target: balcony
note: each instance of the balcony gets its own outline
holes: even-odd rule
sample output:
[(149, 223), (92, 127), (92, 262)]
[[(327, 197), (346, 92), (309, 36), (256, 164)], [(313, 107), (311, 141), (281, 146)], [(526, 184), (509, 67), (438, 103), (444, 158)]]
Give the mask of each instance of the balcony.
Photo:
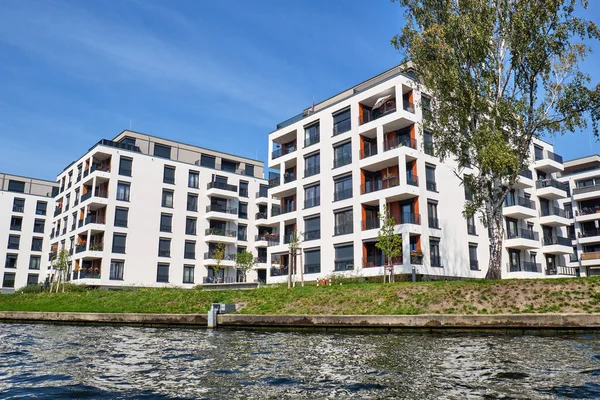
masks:
[(206, 206), (206, 212), (205, 217), (210, 220), (211, 218), (223, 220), (233, 221), (238, 218), (238, 208), (229, 208), (214, 204)]
[(539, 237), (538, 233), (528, 229), (519, 229), (515, 231), (507, 231), (505, 243), (505, 247), (509, 248), (518, 249), (535, 249), (540, 247)]
[(270, 173), (268, 182), (269, 188), (271, 188), (279, 186), (281, 183), (280, 175), (278, 174), (276, 174)]
[(568, 238), (562, 237), (554, 237), (544, 236), (542, 244), (543, 242), (542, 252), (548, 254), (566, 254), (564, 255), (572, 254), (573, 251), (572, 246), (572, 240)]
[(75, 247), (75, 253), (80, 253), (85, 251), (86, 249), (86, 244), (84, 243), (82, 244), (80, 244)]
[(295, 203), (286, 203), (288, 204), (284, 204), (283, 208), (281, 210), (281, 214), (284, 214), (294, 212), (296, 211), (296, 207)]
[(600, 185), (591, 185), (589, 186), (578, 187), (573, 189), (573, 196), (574, 200), (587, 200), (594, 199), (600, 196)]
[(81, 201), (82, 203), (91, 198), (92, 194), (91, 188), (87, 193), (83, 194), (81, 197)]
[(533, 168), (549, 173), (562, 172), (564, 168), (563, 165), (563, 161), (562, 157), (556, 154), (549, 151), (540, 151), (536, 149), (535, 154), (535, 160), (533, 164)]
[(377, 218), (369, 218), (367, 219), (362, 221), (362, 229), (363, 231), (375, 229), (379, 229), (380, 227), (380, 220)]
[(600, 229), (596, 228), (587, 228), (587, 229), (584, 227), (583, 231), (578, 233), (579, 242), (582, 244), (587, 244), (591, 243), (598, 242), (600, 241)]
[(534, 186), (533, 175), (531, 170), (527, 169), (524, 169), (519, 172), (518, 180), (514, 183), (514, 188), (519, 189), (526, 189), (531, 188)]
[(255, 219), (257, 223), (260, 220), (266, 220), (268, 217), (266, 212), (257, 212), (255, 215)]
[(296, 174), (293, 172), (285, 172), (284, 175), (284, 184), (296, 181)]
[(364, 108), (362, 104), (359, 104), (362, 110), (362, 115), (359, 116), (359, 126), (378, 119), (393, 113), (397, 110), (396, 105), (396, 98), (392, 98), (387, 100), (380, 106), (375, 109), (371, 110), (367, 108)]
[(288, 266), (281, 266), (273, 262), (271, 263), (276, 264), (271, 267), (270, 274), (271, 277), (280, 276), (284, 276), (288, 275)]
[(211, 182), (207, 184), (207, 190), (213, 189), (217, 189), (230, 192), (234, 192), (237, 194), (238, 190), (237, 186), (221, 182)]
[(403, 101), (403, 110), (414, 114), (415, 112), (415, 108), (414, 103), (407, 101)]
[[(223, 255), (223, 259), (220, 261), (221, 266), (235, 266), (236, 254), (227, 254), (227, 253)], [(205, 252), (203, 258), (205, 260), (209, 260), (208, 263), (212, 263), (216, 264), (217, 262), (214, 252)], [(204, 265), (210, 265), (208, 264), (204, 263), (206, 264)]]
[(255, 236), (255, 245), (258, 246), (268, 246), (279, 245), (279, 236), (275, 233), (268, 233), (264, 232), (266, 233), (259, 234)]
[(360, 150), (359, 159), (364, 159), (378, 154), (377, 148), (378, 147), (374, 144), (366, 146), (364, 148)]
[(413, 186), (418, 187), (419, 183), (418, 176), (409, 171), (408, 170), (406, 174), (407, 184)]
[(503, 214), (505, 217), (509, 217), (519, 219), (524, 219), (537, 217), (536, 207), (534, 202), (531, 200), (520, 196), (510, 197), (510, 196), (505, 199)]
[(552, 207), (548, 209), (542, 208), (540, 218), (540, 224), (545, 225), (557, 227), (562, 226), (567, 226), (571, 225), (571, 215), (564, 210), (559, 208)]
[(97, 269), (80, 269), (78, 272), (78, 278), (81, 279), (101, 279), (101, 272)]
[(105, 224), (105, 218), (104, 216), (92, 215), (88, 215), (85, 219), (85, 224)]
[(54, 212), (54, 217), (58, 216), (59, 215), (62, 213), (62, 208), (57, 208)]
[(526, 262), (522, 262), (519, 264), (513, 263), (509, 263), (508, 266), (508, 271), (511, 272), (523, 272), (542, 273), (542, 268), (540, 263)]
[(559, 199), (567, 197), (568, 189), (568, 185), (566, 185), (553, 179), (545, 179), (536, 181), (536, 192), (538, 196), (546, 199), (553, 200)]
[(420, 225), (421, 221), (420, 220), (420, 214), (412, 212), (389, 212), (389, 217), (394, 218), (396, 225), (409, 224)]
[(413, 149), (417, 149), (417, 143), (415, 139), (408, 137), (394, 137), (385, 141), (384, 142), (384, 151), (388, 151), (396, 149), (405, 146)]
[(287, 144), (289, 145), (284, 145), (281, 147), (272, 151), (272, 158), (273, 160), (277, 158), (281, 157), (285, 155), (290, 154), (296, 151), (296, 145), (294, 144)]
[(547, 276), (548, 275), (558, 275), (573, 276), (577, 276), (580, 274), (578, 273), (579, 269), (575, 267), (557, 266), (556, 266), (552, 268), (547, 268), (545, 272)]
[(398, 177), (390, 177), (382, 180), (371, 181), (361, 185), (361, 194), (366, 194), (390, 188), (399, 186), (399, 181)]
[(205, 240), (208, 241), (228, 243), (235, 243), (237, 240), (237, 231), (231, 230), (224, 230), (216, 228), (207, 228), (205, 231)]
[(593, 266), (600, 265), (600, 252), (585, 252), (581, 254), (581, 261), (580, 261), (582, 266)]

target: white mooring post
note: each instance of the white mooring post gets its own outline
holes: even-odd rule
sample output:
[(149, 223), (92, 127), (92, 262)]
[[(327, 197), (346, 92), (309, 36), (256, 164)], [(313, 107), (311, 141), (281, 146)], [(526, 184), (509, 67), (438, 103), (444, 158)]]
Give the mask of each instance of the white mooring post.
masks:
[(208, 313), (207, 320), (207, 328), (209, 328), (213, 329), (217, 327), (217, 315), (220, 308), (220, 304), (216, 303), (213, 303)]

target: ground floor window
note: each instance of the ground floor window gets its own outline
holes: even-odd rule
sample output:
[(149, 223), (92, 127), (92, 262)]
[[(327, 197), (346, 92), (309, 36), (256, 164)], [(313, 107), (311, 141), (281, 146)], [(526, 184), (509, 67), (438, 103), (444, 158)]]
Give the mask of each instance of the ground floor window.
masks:
[(194, 273), (195, 269), (194, 266), (186, 265), (185, 267), (184, 265), (183, 278), (183, 283), (189, 283), (193, 284), (194, 282)]
[(110, 275), (109, 279), (112, 280), (123, 280), (124, 265), (124, 261), (122, 261), (112, 260), (110, 266)]
[(2, 287), (9, 288), (14, 288), (15, 280), (15, 273), (4, 273), (3, 282)]

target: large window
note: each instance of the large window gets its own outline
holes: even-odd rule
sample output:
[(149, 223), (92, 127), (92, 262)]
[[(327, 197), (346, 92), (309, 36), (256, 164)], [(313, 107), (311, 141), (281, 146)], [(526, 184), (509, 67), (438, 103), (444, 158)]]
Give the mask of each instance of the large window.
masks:
[(238, 216), (239, 218), (246, 219), (248, 218), (248, 204), (246, 203), (241, 202), (239, 203)]
[(18, 217), (14, 216), (12, 218), (11, 216), (10, 226), (10, 230), (17, 231), (21, 231), (22, 229), (22, 217)]
[(2, 287), (7, 288), (14, 288), (15, 282), (15, 273), (11, 273), (5, 272), (3, 278), (3, 282)]
[(160, 231), (163, 232), (172, 232), (172, 214), (161, 214), (160, 225)]
[(239, 186), (239, 193), (240, 197), (249, 197), (248, 194), (248, 182), (246, 181), (240, 181)]
[(128, 209), (126, 208), (116, 207), (115, 212), (115, 218), (114, 225), (118, 227), (127, 227), (128, 223)]
[(41, 265), (41, 256), (32, 255), (30, 258), (29, 263), (29, 269), (34, 270), (39, 270)]
[(245, 165), (245, 175), (248, 176), (254, 176), (254, 165), (247, 163)]
[(16, 268), (17, 266), (18, 255), (16, 254), (7, 254), (5, 262), (5, 268)]
[(316, 273), (320, 273), (321, 269), (320, 249), (315, 249), (313, 250), (305, 250), (305, 269), (304, 273), (307, 274)]
[(117, 253), (124, 254), (126, 249), (126, 234), (114, 234), (113, 237), (112, 251), (113, 253)]
[(305, 225), (304, 240), (307, 241), (320, 239), (321, 235), (320, 236), (321, 231), (320, 226), (320, 216), (305, 219)]
[(475, 221), (474, 216), (471, 216), (467, 218), (467, 226), (468, 234), (471, 235), (477, 235)]
[(437, 202), (429, 200), (427, 204), (428, 208), (428, 218), (429, 226), (430, 228), (439, 229), (439, 222), (437, 210)]
[(31, 251), (42, 251), (43, 243), (43, 238), (33, 238), (32, 240)]
[(309, 177), (320, 173), (320, 154), (318, 153), (309, 156), (305, 158), (305, 168), (304, 175), (305, 177)]
[(247, 241), (247, 225), (240, 224), (239, 226), (238, 224), (238, 232), (237, 234), (238, 240), (243, 241)]
[(187, 200), (187, 211), (192, 211), (194, 212), (198, 210), (198, 195), (188, 193)]
[(36, 207), (36, 215), (46, 215), (47, 209), (47, 203), (42, 201), (38, 201)]
[(130, 199), (130, 184), (126, 182), (118, 182), (117, 189), (116, 199), (122, 201), (129, 201)]
[(196, 218), (187, 217), (186, 220), (186, 234), (189, 235), (196, 235), (197, 231), (196, 226), (197, 228), (197, 222)]
[(188, 187), (197, 189), (199, 186), (199, 173), (195, 171), (189, 171), (188, 180)]
[(334, 201), (337, 201), (350, 198), (352, 197), (352, 175), (346, 175), (348, 176), (341, 177), (334, 180)]
[(19, 249), (20, 241), (20, 236), (16, 235), (9, 235), (8, 245), (8, 249), (12, 249), (17, 250)]
[(344, 144), (334, 147), (334, 168), (337, 168), (346, 165), (350, 164), (352, 162), (351, 151), (351, 142), (349, 142)]
[(170, 159), (171, 155), (171, 147), (169, 146), (162, 145), (154, 143), (154, 155), (158, 157), (166, 158)]
[(304, 208), (310, 208), (315, 207), (320, 205), (320, 185), (314, 185), (305, 188), (305, 199)]
[(440, 267), (442, 266), (441, 262), (440, 253), (440, 240), (441, 239), (437, 238), (430, 237), (429, 241), (430, 247), (430, 259), (431, 267)]
[(424, 152), (429, 155), (434, 155), (433, 150), (433, 139), (431, 134), (428, 130), (423, 132), (424, 146)]
[(195, 252), (196, 242), (194, 241), (186, 241), (185, 243), (184, 254), (184, 258), (187, 259), (195, 259)]
[(202, 154), (200, 160), (200, 164), (201, 166), (214, 169), (216, 165), (216, 158), (213, 156), (206, 155)]
[(353, 214), (352, 209), (342, 211), (334, 212), (335, 230), (334, 234), (337, 235), (348, 234), (353, 233)]
[(126, 176), (132, 176), (132, 164), (133, 160), (130, 158), (125, 157), (121, 156), (120, 158), (119, 167), (119, 175)]
[(41, 219), (35, 219), (34, 222), (33, 232), (38, 233), (44, 233), (45, 227), (45, 221)]
[(222, 158), (221, 165), (221, 170), (224, 171), (235, 173), (237, 168), (237, 163), (223, 159)]
[(469, 251), (470, 269), (473, 270), (479, 270), (479, 267), (477, 253), (477, 244), (471, 243), (469, 243)]
[(17, 181), (13, 180), (9, 180), (8, 189), (8, 191), (15, 192), (24, 193), (25, 191), (25, 182)]
[(173, 200), (174, 192), (170, 190), (167, 190), (163, 189), (162, 196), (162, 207), (171, 208), (173, 208)]
[(169, 264), (164, 263), (160, 263), (158, 264), (157, 273), (157, 282), (162, 283), (168, 283), (169, 281)]
[(159, 241), (159, 248), (158, 255), (161, 257), (170, 257), (171, 239), (167, 238), (160, 238)]
[(18, 212), (23, 213), (24, 211), (25, 199), (19, 198), (15, 198), (13, 201), (13, 212)]
[(305, 140), (304, 147), (307, 147), (314, 144), (319, 143), (320, 139), (320, 126), (318, 120), (317, 122), (305, 127)]
[(426, 186), (427, 190), (436, 192), (437, 191), (437, 187), (435, 173), (435, 166), (431, 165), (426, 165)]
[(183, 283), (192, 284), (194, 283), (194, 277), (195, 267), (192, 265), (184, 265), (183, 276)]
[(27, 279), (27, 285), (36, 285), (38, 284), (39, 276), (38, 274), (28, 274)]
[(350, 108), (344, 109), (333, 114), (333, 136), (349, 131), (351, 128), (351, 115)]
[(335, 271), (350, 271), (354, 269), (354, 255), (353, 244), (346, 244), (346, 245), (335, 246), (335, 254), (334, 267)]
[(164, 166), (163, 181), (163, 183), (170, 184), (174, 184), (175, 182), (175, 167), (169, 166)]
[(110, 268), (110, 272), (109, 279), (112, 280), (123, 280), (124, 268), (124, 261), (120, 260), (111, 260)]

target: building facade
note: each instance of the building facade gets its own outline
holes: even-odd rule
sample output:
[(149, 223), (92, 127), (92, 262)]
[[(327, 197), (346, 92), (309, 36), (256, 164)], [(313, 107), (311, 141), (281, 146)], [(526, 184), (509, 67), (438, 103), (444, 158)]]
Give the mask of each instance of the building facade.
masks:
[(49, 235), (54, 201), (53, 197), (58, 188), (55, 182), (0, 173), (0, 258), (4, 262), (0, 265), (1, 287), (2, 292), (11, 292), (18, 288), (43, 281), (47, 274), (50, 263), (49, 255), (50, 251), (50, 242)]
[[(470, 195), (463, 188), (455, 172), (466, 174), (473, 173), (469, 166), (460, 166), (450, 160), (441, 161), (432, 153), (432, 136), (420, 128), (429, 111), (430, 98), (421, 92), (410, 74), (396, 67), (310, 108), (282, 123), (269, 136), (269, 195), (278, 201), (269, 211), (269, 226), (278, 237), (269, 243), (269, 258), (272, 264), (269, 282), (280, 282), (286, 279), (289, 261), (289, 242), (295, 231), (300, 233), (302, 266), (305, 279), (312, 280), (338, 273), (361, 276), (381, 275), (386, 261), (381, 251), (375, 247), (380, 221), (377, 216), (385, 207), (396, 222), (395, 231), (403, 238), (402, 255), (394, 261), (396, 274), (415, 272), (429, 276), (484, 278), (488, 262), (488, 233), (477, 217), (465, 220), (461, 212)], [(552, 145), (536, 139), (531, 149), (530, 167), (521, 173), (519, 181), (507, 199), (504, 210), (506, 236), (504, 244), (503, 277), (573, 276), (575, 270), (566, 267), (568, 255), (573, 252), (566, 232), (570, 223), (560, 202), (568, 197), (568, 188), (555, 178), (563, 170), (562, 159), (554, 153)]]
[[(65, 247), (71, 253), (72, 265), (69, 271), (69, 279), (90, 285), (111, 286), (176, 286), (189, 287), (204, 283), (235, 283), (245, 280), (235, 268), (236, 252), (247, 249), (257, 256), (257, 266), (247, 277), (248, 281), (266, 280), (266, 248), (255, 241), (259, 233), (255, 221), (260, 209), (256, 201), (267, 189), (261, 162), (205, 149), (130, 131), (124, 131), (112, 140), (102, 140), (58, 175), (59, 192), (55, 199), (50, 239), (53, 253)], [(221, 261), (216, 254), (220, 243), (225, 247)]]

